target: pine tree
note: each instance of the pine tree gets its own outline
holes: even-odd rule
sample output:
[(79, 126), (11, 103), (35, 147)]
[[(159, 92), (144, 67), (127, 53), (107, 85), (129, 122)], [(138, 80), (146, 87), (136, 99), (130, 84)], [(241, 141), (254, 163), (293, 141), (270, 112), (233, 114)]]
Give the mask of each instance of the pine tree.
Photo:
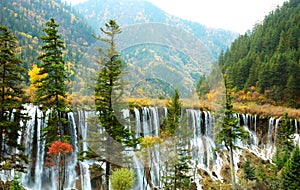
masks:
[(295, 131), (293, 126), (292, 125), (291, 120), (288, 115), (287, 112), (284, 117), (281, 120), (279, 124), (277, 132), (276, 145), (276, 152), (273, 159), (273, 162), (276, 164), (277, 172), (281, 170), (282, 169), (289, 158), (294, 148), (293, 142), (294, 136), (295, 135), (293, 135)]
[(25, 147), (20, 144), (19, 140), (21, 132), (23, 128), (20, 124), (21, 120), (24, 124), (28, 118), (24, 112), (24, 93), (22, 83), (24, 81), (20, 74), (24, 71), (21, 66), (21, 61), (16, 57), (17, 42), (14, 35), (4, 26), (0, 26), (0, 96), (0, 164), (1, 162), (0, 170), (9, 170), (14, 169), (17, 171), (24, 171), (25, 168), (24, 163), (27, 163), (27, 158), (24, 154)]
[(300, 151), (298, 146), (297, 145), (294, 149), (290, 159), (287, 162), (284, 168), (282, 175), (282, 182), (284, 189), (291, 190), (299, 189), (300, 185), (300, 179), (299, 181), (300, 175)]
[(46, 23), (46, 27), (42, 30), (47, 34), (44, 36), (40, 36), (44, 44), (41, 48), (42, 52), (39, 56), (38, 59), (42, 61), (39, 67), (40, 69), (38, 75), (41, 75), (40, 79), (35, 82), (37, 86), (37, 98), (35, 102), (42, 106), (44, 112), (51, 109), (44, 135), (47, 141), (47, 146), (57, 140), (63, 141), (65, 137), (65, 133), (64, 132), (67, 126), (67, 121), (64, 117), (66, 113), (70, 111), (68, 107), (66, 98), (67, 96), (65, 83), (67, 79), (65, 68), (65, 63), (63, 59), (63, 55), (62, 51), (65, 47), (60, 35), (58, 33), (58, 29), (59, 25), (55, 23), (54, 18), (50, 18), (50, 20)]
[[(41, 106), (44, 114), (44, 120), (46, 117), (46, 111), (49, 111), (48, 119), (44, 121), (46, 121), (46, 126), (48, 126), (44, 128), (43, 138), (44, 137), (46, 141), (46, 146), (50, 146), (53, 142), (58, 141), (67, 141), (67, 131), (68, 123), (66, 115), (70, 110), (67, 104), (67, 96), (65, 83), (67, 79), (65, 68), (65, 63), (63, 59), (63, 55), (62, 50), (65, 48), (64, 43), (60, 38), (62, 37), (58, 33), (58, 29), (59, 25), (55, 23), (54, 19), (50, 17), (50, 20), (46, 22), (46, 27), (42, 30), (47, 34), (44, 36), (40, 36), (44, 44), (41, 49), (42, 51), (38, 58), (38, 59), (42, 61), (38, 75), (41, 76), (35, 82), (37, 89), (36, 94), (36, 98), (35, 102), (40, 106)], [(64, 162), (58, 171), (60, 179), (59, 182), (59, 190), (63, 190), (66, 176), (65, 166), (66, 162)], [(59, 155), (60, 158), (63, 155)]]
[(238, 118), (234, 116), (233, 107), (231, 101), (231, 97), (229, 85), (227, 82), (226, 77), (224, 78), (225, 84), (225, 113), (221, 126), (217, 132), (216, 137), (217, 137), (216, 142), (220, 144), (223, 143), (228, 151), (229, 151), (231, 174), (232, 186), (234, 190), (236, 181), (235, 178), (235, 173), (233, 155), (233, 151), (236, 147), (234, 144), (237, 139), (241, 139), (242, 140), (248, 138), (249, 134), (244, 130), (242, 126), (239, 126), (238, 122), (239, 122)]
[(166, 141), (170, 143), (172, 148), (174, 147), (174, 157), (169, 160), (166, 164), (166, 168), (165, 175), (162, 177), (165, 189), (188, 189), (191, 187), (190, 178), (191, 177), (189, 173), (191, 168), (190, 167), (191, 156), (187, 147), (190, 138), (191, 132), (185, 124), (186, 122), (182, 117), (181, 112), (182, 114), (182, 102), (181, 104), (179, 93), (177, 89), (175, 89), (172, 99), (168, 102), (167, 107), (168, 112), (167, 117), (164, 122), (162, 128), (162, 136), (166, 138)]
[(164, 123), (162, 126), (162, 131), (166, 137), (171, 137), (175, 132), (178, 128), (180, 123), (181, 111), (182, 104), (180, 101), (180, 99), (178, 89), (175, 89), (171, 100), (168, 102), (167, 107), (168, 112), (167, 113), (167, 117), (164, 121)]
[(266, 171), (263, 164), (260, 161), (255, 169), (255, 173), (256, 185), (259, 189), (263, 189), (261, 188), (259, 188), (265, 186), (265, 181), (267, 180), (267, 176)]
[[(107, 28), (100, 28), (101, 32), (106, 36), (102, 37), (95, 36), (97, 40), (105, 43), (109, 46), (106, 50), (98, 49), (101, 56), (97, 61), (100, 66), (100, 70), (97, 74), (97, 80), (95, 86), (95, 94), (94, 96), (96, 109), (101, 127), (103, 127), (108, 136), (105, 140), (104, 145), (105, 152), (104, 160), (106, 164), (106, 188), (109, 189), (109, 179), (111, 163), (114, 156), (109, 154), (120, 153), (124, 150), (125, 146), (134, 146), (139, 142), (134, 136), (134, 132), (129, 130), (116, 116), (121, 115), (121, 109), (117, 110), (118, 106), (122, 104), (122, 88), (125, 84), (120, 80), (123, 72), (124, 66), (116, 49), (115, 38), (122, 32), (120, 27), (113, 19), (104, 25)], [(94, 156), (101, 153), (94, 152)], [(97, 144), (97, 141), (90, 145)], [(94, 137), (98, 136), (94, 132)]]
[(243, 165), (242, 167), (244, 175), (243, 177), (246, 179), (246, 189), (248, 189), (248, 181), (252, 181), (252, 180), (256, 179), (255, 172), (255, 167), (251, 166), (251, 163), (248, 159)]
[(106, 29), (101, 28), (102, 33), (108, 37), (95, 37), (99, 40), (109, 44), (107, 51), (99, 50), (102, 56), (98, 61), (99, 65), (100, 63), (101, 69), (97, 75), (97, 79), (95, 89), (95, 101), (96, 109), (99, 113), (99, 119), (101, 124), (105, 129), (105, 130), (113, 139), (122, 144), (133, 146), (135, 143), (132, 139), (132, 133), (121, 124), (118, 120), (116, 115), (118, 110), (114, 110), (115, 106), (120, 103), (122, 94), (118, 94), (122, 89), (123, 84), (120, 79), (121, 79), (123, 70), (123, 64), (120, 58), (120, 54), (116, 50), (115, 43), (115, 39), (117, 35), (121, 33), (121, 29), (114, 20), (110, 20), (109, 23), (105, 23)]

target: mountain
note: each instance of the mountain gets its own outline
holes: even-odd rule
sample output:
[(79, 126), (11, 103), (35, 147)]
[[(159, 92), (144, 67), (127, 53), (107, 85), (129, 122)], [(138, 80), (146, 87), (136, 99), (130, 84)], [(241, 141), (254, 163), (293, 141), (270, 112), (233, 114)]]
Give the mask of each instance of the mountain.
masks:
[[(59, 31), (66, 45), (64, 54), (69, 76), (68, 87), (73, 92), (78, 92), (87, 97), (91, 95), (91, 89), (87, 88), (91, 82), (91, 77), (95, 75), (98, 68), (94, 57), (98, 55), (97, 49), (104, 46), (92, 37), (92, 33), (99, 33), (99, 28), (104, 26), (110, 18), (115, 19), (124, 32), (119, 36), (118, 47), (128, 71), (124, 78), (133, 84), (129, 87), (136, 90), (129, 93), (133, 96), (143, 96), (153, 97), (153, 93), (157, 97), (164, 97), (169, 96), (171, 92), (170, 88), (178, 87), (183, 96), (189, 96), (193, 95), (196, 81), (203, 75), (208, 74), (221, 49), (225, 49), (237, 35), (228, 31), (207, 28), (200, 24), (186, 21), (168, 14), (147, 1), (131, 0), (123, 0), (119, 1), (113, 0), (91, 0), (73, 7), (59, 0), (13, 0), (0, 2), (1, 14), (1, 25), (5, 25), (15, 34), (20, 45), (20, 56), (26, 69), (24, 74), (29, 85), (29, 78), (27, 73), (33, 64), (39, 64), (37, 58), (42, 43), (40, 36), (44, 35), (43, 29), (46, 21), (53, 17), (60, 26)], [(147, 94), (142, 95), (140, 91)]]
[(278, 105), (285, 105), (298, 108), (300, 107), (300, 32), (300, 0), (290, 0), (265, 17), (262, 23), (255, 26), (252, 31), (238, 37), (226, 52), (220, 56), (219, 61), (224, 73), (226, 73), (233, 88), (237, 91), (242, 91), (245, 97), (257, 91), (262, 96), (257, 96), (256, 101), (259, 102), (261, 101)]
[[(24, 68), (28, 71), (31, 67), (32, 64), (39, 64), (37, 57), (39, 53), (42, 41), (40, 36), (45, 35), (43, 31), (46, 22), (52, 17), (54, 18), (56, 23), (60, 25), (59, 30), (59, 34), (61, 34), (62, 38), (65, 42), (66, 48), (64, 51), (65, 59), (68, 65), (68, 69), (70, 76), (70, 81), (74, 77), (74, 73), (80, 65), (77, 65), (78, 60), (82, 59), (88, 46), (96, 41), (91, 35), (93, 33), (93, 29), (85, 21), (83, 17), (66, 4), (61, 2), (60, 0), (14, 0), (8, 1), (0, 1), (0, 8), (1, 12), (0, 17), (0, 24), (9, 28), (14, 34), (19, 42), (20, 50), (20, 55)], [(23, 74), (27, 77), (27, 83), (28, 81), (27, 72)]]
[(225, 50), (230, 44), (238, 35), (238, 34), (226, 30), (220, 29), (208, 28), (203, 25), (198, 23), (185, 20), (169, 14), (165, 12), (151, 3), (147, 1), (143, 0), (89, 0), (82, 3), (75, 5), (74, 8), (78, 10), (87, 20), (93, 28), (97, 31), (106, 22), (110, 19), (115, 19), (119, 24), (123, 28), (138, 24), (147, 23), (157, 23), (164, 24), (180, 28), (188, 32), (193, 35), (198, 39), (199, 39), (208, 47), (212, 54), (214, 58), (218, 57), (220, 50)]
[[(123, 30), (118, 39), (117, 44), (129, 72), (124, 77), (132, 84), (129, 89), (134, 89), (135, 92), (130, 92), (132, 96), (161, 97), (169, 96), (172, 88), (177, 87), (183, 97), (189, 97), (194, 94), (196, 83), (201, 76), (209, 73), (219, 53), (222, 49), (226, 49), (237, 35), (229, 31), (208, 28), (198, 23), (190, 22), (168, 14), (152, 4), (143, 0), (90, 0), (74, 6), (77, 11), (82, 14), (98, 34), (100, 32), (99, 28), (104, 27), (106, 22), (110, 19), (114, 19)], [(96, 47), (102, 47), (99, 43)]]

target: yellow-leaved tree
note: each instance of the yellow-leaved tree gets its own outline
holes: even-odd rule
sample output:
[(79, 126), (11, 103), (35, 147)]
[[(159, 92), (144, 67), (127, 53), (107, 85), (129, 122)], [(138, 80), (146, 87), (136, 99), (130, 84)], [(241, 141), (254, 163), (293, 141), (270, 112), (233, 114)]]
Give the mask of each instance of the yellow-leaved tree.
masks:
[(31, 85), (27, 88), (26, 93), (29, 98), (30, 102), (33, 102), (34, 99), (36, 99), (36, 95), (37, 87), (41, 84), (38, 81), (36, 84), (36, 81), (42, 80), (41, 79), (46, 77), (48, 74), (46, 73), (42, 75), (39, 75), (40, 69), (36, 64), (33, 64), (32, 67), (32, 69), (28, 71), (29, 78), (30, 84)]

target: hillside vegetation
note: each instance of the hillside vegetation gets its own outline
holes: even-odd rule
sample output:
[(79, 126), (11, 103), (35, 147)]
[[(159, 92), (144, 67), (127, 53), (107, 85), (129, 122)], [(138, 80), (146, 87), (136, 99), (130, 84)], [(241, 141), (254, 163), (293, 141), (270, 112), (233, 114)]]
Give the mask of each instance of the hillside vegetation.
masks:
[(262, 23), (255, 26), (252, 31), (238, 37), (232, 44), (228, 50), (220, 55), (218, 62), (238, 96), (237, 101), (254, 101), (260, 104), (268, 103), (275, 105), (283, 105), (298, 108), (300, 107), (300, 34), (300, 1), (296, 0), (292, 0), (288, 2), (285, 2), (283, 6), (278, 8), (267, 16)]
[[(157, 23), (164, 24), (170, 26), (177, 27), (188, 32), (201, 41), (205, 45), (206, 45), (212, 54), (214, 59), (212, 60), (216, 60), (221, 50), (227, 48), (237, 36), (238, 34), (227, 30), (219, 29), (209, 28), (199, 23), (188, 21), (171, 15), (165, 12), (148, 1), (140, 0), (89, 0), (74, 6), (87, 20), (93, 28), (97, 31), (109, 19), (113, 18), (124, 28), (130, 27), (134, 25), (148, 23)], [(139, 34), (143, 36), (143, 32)]]
[(76, 69), (81, 66), (77, 64), (83, 57), (88, 46), (89, 46), (95, 41), (91, 34), (93, 30), (77, 12), (71, 7), (59, 0), (8, 0), (4, 1), (0, 1), (1, 19), (0, 18), (1, 24), (7, 27), (16, 35), (20, 48), (20, 57), (23, 63), (23, 67), (26, 69), (24, 75), (27, 79), (27, 84), (29, 83), (28, 70), (32, 69), (32, 65), (35, 64), (39, 65), (40, 63), (37, 59), (38, 54), (39, 54), (42, 41), (39, 36), (43, 35), (42, 29), (45, 22), (52, 17), (60, 24), (59, 31), (66, 45), (66, 49), (64, 51), (64, 58), (68, 66), (69, 80), (73, 80)]

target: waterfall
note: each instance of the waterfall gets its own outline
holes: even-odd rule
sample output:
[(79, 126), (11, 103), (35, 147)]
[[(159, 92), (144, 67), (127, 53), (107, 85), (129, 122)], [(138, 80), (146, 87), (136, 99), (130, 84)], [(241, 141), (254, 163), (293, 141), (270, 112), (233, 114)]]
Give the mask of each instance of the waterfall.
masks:
[(68, 156), (68, 159), (66, 165), (66, 179), (65, 186), (69, 188), (70, 189), (75, 189), (76, 187), (76, 180), (77, 176), (76, 172), (77, 160), (77, 155), (79, 151), (78, 144), (77, 136), (77, 132), (76, 125), (74, 117), (74, 113), (68, 113), (69, 129), (70, 130), (69, 133), (71, 138), (70, 141), (73, 147), (73, 152), (71, 156)]
[[(148, 148), (140, 151), (140, 146), (133, 156), (134, 166), (138, 177), (137, 184), (134, 189), (142, 189), (149, 190), (155, 187), (160, 186), (159, 181), (160, 183), (160, 162), (162, 158), (159, 149), (159, 145), (155, 145), (154, 147)], [(140, 137), (140, 136), (144, 137), (151, 136), (158, 136), (160, 123), (159, 112), (158, 108), (154, 107), (141, 107), (141, 115), (137, 108), (134, 108), (135, 118), (136, 136)]]
[(297, 146), (298, 145), (300, 149), (300, 137), (298, 125), (298, 122), (295, 118), (294, 123), (295, 129), (295, 133), (294, 137), (295, 135), (294, 142), (295, 146)]
[(21, 178), (27, 180), (23, 182), (26, 188), (37, 190), (41, 189), (42, 187), (43, 176), (45, 175), (44, 167), (45, 145), (45, 140), (43, 140), (41, 135), (42, 131), (45, 126), (44, 122), (47, 121), (47, 114), (49, 113), (46, 113), (45, 121), (44, 121), (42, 120), (43, 114), (36, 106), (27, 106), (28, 112), (28, 114), (32, 119), (27, 122), (26, 127), (26, 131), (24, 139), (24, 144), (28, 145), (26, 154), (29, 155), (29, 159), (31, 160), (34, 165), (30, 166), (28, 166), (28, 171), (29, 171), (26, 176), (26, 174)]
[[(215, 151), (216, 145), (214, 141), (215, 136), (214, 134), (215, 120), (211, 112), (192, 109), (185, 109), (183, 116), (186, 120), (187, 127), (191, 132), (187, 146), (191, 151), (192, 162), (190, 166), (194, 172), (193, 180), (201, 181), (201, 177), (196, 171), (199, 169), (205, 170), (215, 181), (217, 179), (222, 180), (222, 168), (224, 163), (228, 163), (226, 155), (224, 156), (223, 150), (220, 152)], [(46, 167), (44, 162), (46, 153), (45, 142), (42, 138), (42, 131), (45, 127), (48, 112), (44, 114), (36, 106), (30, 105), (26, 105), (26, 111), (32, 119), (27, 121), (22, 136), (21, 141), (27, 148), (25, 153), (29, 156), (31, 163), (28, 167), (28, 172), (21, 176), (22, 183), (29, 190), (52, 190), (57, 189), (55, 172), (53, 168)], [(78, 110), (67, 114), (69, 122), (68, 132), (74, 151), (68, 159), (66, 166), (67, 170), (67, 176), (65, 186), (65, 190), (77, 189), (92, 190), (90, 167), (95, 162), (89, 161), (78, 161), (78, 152), (88, 150), (88, 130), (90, 126), (88, 119), (97, 114), (93, 111)], [(164, 163), (169, 162), (168, 154), (174, 154), (172, 149), (177, 145), (165, 138), (165, 144), (158, 144), (151, 148), (142, 151), (140, 145), (134, 149), (130, 149), (130, 153), (137, 178), (137, 182), (134, 188), (136, 190), (149, 190), (155, 187), (162, 187), (161, 178), (165, 173)], [(275, 150), (276, 136), (280, 118), (271, 117), (266, 125), (265, 134), (259, 134), (258, 131), (263, 129), (258, 128), (260, 119), (256, 115), (242, 114), (237, 114), (236, 117), (240, 118), (239, 124), (250, 133), (250, 139), (243, 141), (236, 141), (237, 145), (246, 150), (252, 152), (261, 158), (271, 160)], [(140, 108), (126, 109), (122, 110), (124, 121), (124, 126), (131, 130), (135, 130), (135, 137), (148, 137), (159, 136), (160, 126), (164, 118), (167, 117), (167, 109), (154, 107), (142, 107)], [(295, 130), (295, 143), (300, 146), (300, 139), (298, 130), (299, 122), (295, 119), (293, 123)], [(234, 158), (237, 172), (239, 158), (243, 150), (234, 150)], [(200, 184), (198, 184), (198, 189), (201, 189)], [(2, 179), (4, 175), (0, 175)]]
[[(87, 151), (88, 149), (88, 143), (86, 142), (87, 138), (88, 126), (88, 118), (95, 114), (94, 113), (80, 110), (76, 113), (78, 113), (78, 127), (80, 131), (81, 137), (82, 138), (77, 137), (76, 139), (80, 140), (82, 144), (82, 149), (83, 151)], [(85, 190), (91, 190), (91, 183), (89, 167), (89, 162), (85, 160), (85, 161), (79, 163), (80, 174), (81, 188)]]
[(267, 139), (267, 144), (265, 146), (265, 158), (271, 160), (276, 150), (276, 135), (278, 126), (280, 119), (281, 118), (274, 119), (276, 118), (272, 117), (269, 120), (268, 130)]
[(220, 174), (222, 161), (218, 153), (214, 152), (215, 147), (216, 148), (215, 144), (213, 140), (213, 120), (211, 116), (210, 112), (203, 111), (203, 112), (199, 110), (187, 109), (186, 112), (187, 115), (189, 128), (193, 129), (193, 137), (190, 141), (192, 151), (192, 155), (193, 165), (194, 165), (207, 171), (212, 177), (214, 179), (221, 176)]
[[(56, 172), (54, 168), (48, 168), (45, 164), (45, 157), (46, 153), (45, 142), (42, 137), (42, 132), (46, 125), (48, 117), (49, 111), (47, 111), (44, 116), (43, 113), (37, 106), (27, 105), (26, 107), (28, 115), (31, 117), (31, 120), (27, 121), (23, 136), (22, 143), (27, 146), (25, 154), (27, 154), (31, 163), (27, 168), (27, 172), (21, 176), (21, 180), (27, 190), (52, 190), (57, 189), (57, 185)], [(86, 190), (91, 190), (90, 180), (89, 175), (89, 169), (84, 162), (77, 162), (77, 156), (79, 149), (80, 151), (79, 144), (77, 133), (77, 125), (74, 117), (74, 113), (68, 113), (67, 117), (69, 122), (69, 125), (67, 133), (70, 135), (70, 144), (72, 144), (74, 152), (69, 156), (67, 156), (66, 165), (66, 178), (65, 185), (64, 189), (68, 190), (76, 189), (76, 180), (78, 179), (76, 169), (79, 166), (82, 179), (80, 181), (82, 182), (81, 186)], [(83, 134), (86, 134), (86, 128), (82, 127), (84, 124), (85, 118), (80, 118), (80, 126), (82, 131), (84, 131)], [(79, 118), (83, 112), (79, 111)], [(83, 145), (84, 149), (88, 146)], [(86, 135), (82, 136), (86, 138)]]

